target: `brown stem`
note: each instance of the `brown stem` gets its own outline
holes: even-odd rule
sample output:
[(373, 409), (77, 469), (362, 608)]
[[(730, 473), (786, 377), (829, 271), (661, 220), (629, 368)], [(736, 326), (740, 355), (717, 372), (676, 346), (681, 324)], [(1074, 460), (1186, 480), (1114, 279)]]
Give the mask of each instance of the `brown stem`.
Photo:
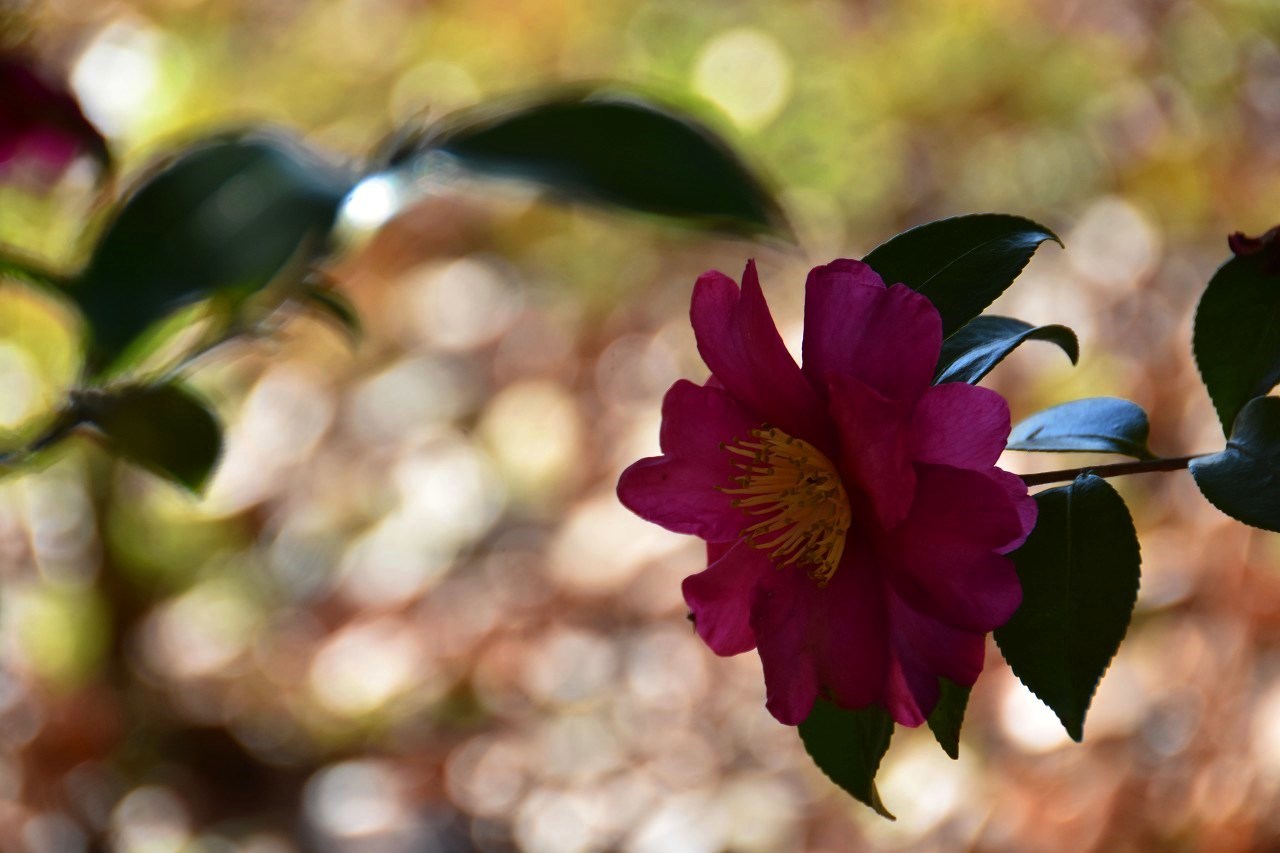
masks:
[(1197, 454), (1188, 456), (1137, 461), (1097, 466), (1089, 466), (1051, 471), (1034, 474), (1020, 475), (1026, 486), (1033, 486), (1072, 481), (1082, 474), (1087, 473), (1104, 478), (1142, 473), (1179, 470), (1187, 467), (1192, 460), (1208, 454)]

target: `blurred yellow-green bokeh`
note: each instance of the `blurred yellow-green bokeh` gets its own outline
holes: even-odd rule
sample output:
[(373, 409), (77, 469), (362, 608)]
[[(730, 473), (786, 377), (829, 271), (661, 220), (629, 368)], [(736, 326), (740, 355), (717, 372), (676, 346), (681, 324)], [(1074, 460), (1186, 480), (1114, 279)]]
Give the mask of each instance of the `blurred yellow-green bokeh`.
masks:
[[(232, 347), (194, 374), (228, 425), (226, 453), (209, 493), (199, 501), (78, 439), (44, 469), (0, 480), (0, 851), (41, 851), (757, 851), (889, 849), (1258, 851), (1280, 846), (1280, 540), (1217, 515), (1183, 471), (1119, 482), (1141, 531), (1145, 573), (1134, 624), (1096, 699), (1081, 746), (1070, 743), (1051, 713), (1017, 684), (993, 647), (954, 763), (923, 733), (900, 730), (880, 774), (880, 792), (899, 820), (886, 823), (825, 782), (790, 731), (767, 715), (756, 656), (716, 659), (689, 629), (678, 583), (705, 559), (700, 545), (632, 518), (613, 497), (620, 469), (656, 449), (659, 399), (675, 378), (704, 376), (686, 320), (690, 285), (708, 267), (734, 274), (754, 255), (785, 337), (798, 344), (803, 275), (811, 265), (863, 253), (898, 230), (943, 216), (984, 210), (1024, 214), (1056, 230), (1067, 249), (1046, 245), (995, 310), (1033, 322), (1071, 325), (1085, 354), (1073, 369), (1055, 348), (1029, 344), (989, 377), (1020, 415), (1075, 397), (1113, 394), (1134, 399), (1152, 414), (1154, 450), (1166, 456), (1217, 449), (1223, 438), (1188, 353), (1193, 305), (1235, 229), (1257, 234), (1280, 221), (1280, 5), (1266, 0), (819, 0), (769, 3), (588, 0), (32, 0), (0, 9), (2, 46), (19, 44), (62, 71), (130, 174), (178, 143), (227, 128), (263, 123), (289, 127), (339, 157), (358, 160), (399, 124), (541, 85), (584, 80), (624, 80), (696, 109), (775, 182), (800, 237), (797, 249), (709, 239), (635, 219), (540, 204), (525, 192), (441, 186), (379, 231), (358, 236), (332, 271), (367, 328), (355, 349), (329, 326), (298, 316), (269, 341)], [(11, 282), (0, 288), (0, 442), (7, 447), (40, 429), (78, 372), (77, 327), (63, 306)], [(91, 173), (74, 169), (49, 193), (18, 184), (0, 188), (0, 243), (74, 269), (100, 220)], [(1051, 469), (1088, 460), (1008, 455), (1013, 470)]]

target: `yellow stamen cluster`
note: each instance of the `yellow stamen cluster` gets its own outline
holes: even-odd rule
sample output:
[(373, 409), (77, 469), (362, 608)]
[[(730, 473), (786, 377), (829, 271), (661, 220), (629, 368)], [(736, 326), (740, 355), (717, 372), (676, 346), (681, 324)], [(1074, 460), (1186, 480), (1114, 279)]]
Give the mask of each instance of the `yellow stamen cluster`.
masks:
[(750, 439), (721, 445), (722, 449), (739, 458), (734, 464), (743, 474), (734, 478), (735, 488), (721, 488), (724, 493), (735, 496), (733, 505), (762, 520), (745, 528), (741, 534), (753, 547), (768, 551), (778, 568), (795, 564), (809, 566), (809, 576), (825, 587), (839, 565), (851, 521), (850, 504), (838, 472), (830, 461), (812, 445), (767, 425), (750, 431)]

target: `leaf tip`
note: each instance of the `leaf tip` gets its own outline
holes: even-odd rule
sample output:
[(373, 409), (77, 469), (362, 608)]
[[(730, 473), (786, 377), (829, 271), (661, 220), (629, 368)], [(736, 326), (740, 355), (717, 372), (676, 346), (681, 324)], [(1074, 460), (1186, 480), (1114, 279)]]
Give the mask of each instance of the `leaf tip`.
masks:
[(890, 821), (896, 822), (896, 816), (888, 810), (879, 794), (877, 785), (872, 784), (870, 801), (868, 804), (876, 813)]

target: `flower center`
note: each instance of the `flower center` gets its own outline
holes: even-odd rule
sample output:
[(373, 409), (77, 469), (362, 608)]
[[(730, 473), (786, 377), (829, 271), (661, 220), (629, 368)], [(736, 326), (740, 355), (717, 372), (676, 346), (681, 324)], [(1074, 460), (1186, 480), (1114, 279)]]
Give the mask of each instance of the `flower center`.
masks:
[(839, 565), (851, 519), (849, 500), (835, 466), (816, 448), (775, 428), (765, 425), (751, 431), (748, 439), (720, 445), (723, 449), (737, 457), (734, 465), (743, 473), (733, 479), (737, 486), (720, 490), (734, 496), (733, 505), (762, 520), (745, 528), (741, 534), (752, 547), (767, 551), (777, 567), (799, 564), (809, 566), (809, 576), (825, 587)]

